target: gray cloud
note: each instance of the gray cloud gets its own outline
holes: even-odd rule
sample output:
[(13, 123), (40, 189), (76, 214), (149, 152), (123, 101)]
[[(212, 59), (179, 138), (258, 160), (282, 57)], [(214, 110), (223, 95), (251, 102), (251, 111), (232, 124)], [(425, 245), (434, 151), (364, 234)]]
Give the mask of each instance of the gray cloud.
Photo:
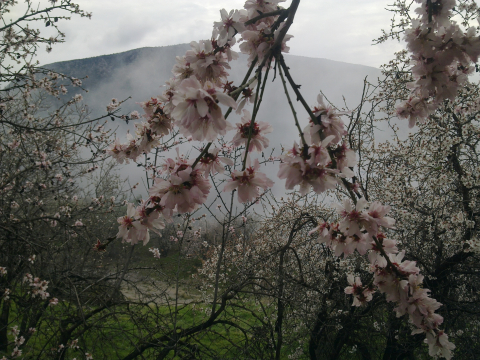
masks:
[[(156, 48), (144, 48), (118, 54), (57, 64), (57, 70), (67, 73), (76, 70), (74, 76), (81, 77), (89, 74), (90, 78), (83, 84), (91, 91), (83, 97), (92, 110), (93, 115), (102, 113), (112, 97), (123, 99), (132, 95), (131, 100), (122, 107), (124, 113), (136, 110), (142, 112), (140, 106), (136, 104), (162, 92), (161, 86), (171, 77), (171, 70), (177, 55), (183, 55), (189, 46), (185, 44)], [(329, 99), (338, 106), (342, 106), (344, 97), (349, 108), (355, 108), (360, 100), (364, 77), (368, 76), (370, 81), (374, 82), (381, 72), (376, 68), (323, 59), (287, 55), (286, 60), (295, 82), (301, 86), (301, 91), (309, 105), (315, 106), (317, 94), (322, 90)], [(299, 137), (278, 75), (275, 82), (268, 81), (263, 102), (258, 114), (258, 120), (268, 122), (273, 126), (274, 132), (268, 135), (271, 147), (264, 153), (268, 157), (271, 149), (275, 148), (274, 156), (280, 155), (282, 146), (286, 149), (290, 148)], [(238, 61), (232, 63), (231, 78), (236, 85), (242, 80), (247, 67), (246, 56), (242, 55)], [(132, 184), (139, 181), (141, 189), (145, 173), (139, 172), (135, 164), (122, 167), (122, 174), (129, 177)], [(110, 127), (119, 126), (116, 133), (124, 142), (127, 129), (134, 130), (132, 122), (128, 125), (117, 122), (109, 122)], [(296, 101), (295, 105), (302, 128), (308, 124), (308, 114)], [(285, 193), (283, 180), (276, 179), (273, 191), (279, 197)], [(278, 170), (278, 164), (268, 166), (263, 169), (271, 179), (275, 179)], [(192, 150), (192, 156), (198, 153), (191, 146), (200, 144), (189, 143), (179, 147), (184, 154)], [(233, 124), (240, 122), (240, 117), (233, 113), (228, 120)], [(138, 190), (145, 196), (146, 191)], [(173, 152), (167, 156), (175, 157)], [(291, 90), (290, 95), (295, 99)], [(228, 135), (233, 137), (233, 132)]]
[[(138, 0), (132, 5), (132, 1), (118, 0), (77, 0), (83, 9), (93, 12), (93, 18), (89, 20), (73, 17), (71, 21), (63, 21), (60, 25), (66, 34), (66, 43), (55, 46), (52, 54), (40, 53), (39, 60), (44, 64), (53, 62), (120, 52), (147, 46), (161, 46), (185, 43), (210, 37), (213, 23), (219, 20), (219, 9), (242, 8), (244, 0), (178, 0), (174, 1)], [(290, 41), (291, 53), (297, 55), (323, 58), (378, 67), (392, 58), (393, 51), (401, 46), (394, 43), (378, 46), (371, 46), (371, 40), (381, 35), (380, 29), (389, 26), (389, 13), (383, 9), (390, 3), (386, 0), (321, 0), (303, 0), (300, 5), (295, 22), (290, 32), (295, 37)], [(289, 6), (287, 1), (283, 6)]]

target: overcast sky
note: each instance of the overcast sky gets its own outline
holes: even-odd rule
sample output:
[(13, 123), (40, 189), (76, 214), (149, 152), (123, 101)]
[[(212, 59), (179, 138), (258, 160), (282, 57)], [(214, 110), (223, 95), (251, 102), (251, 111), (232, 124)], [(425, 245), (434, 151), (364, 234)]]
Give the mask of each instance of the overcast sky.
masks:
[[(213, 22), (220, 19), (219, 8), (240, 9), (245, 4), (243, 0), (139, 0), (132, 1), (121, 0), (77, 0), (83, 9), (94, 14), (91, 20), (74, 17), (69, 21), (60, 21), (59, 26), (66, 34), (66, 43), (55, 46), (52, 53), (48, 54), (42, 49), (38, 58), (42, 64), (114, 53), (147, 46), (165, 46), (210, 38)], [(293, 25), (289, 32), (295, 37), (289, 41), (290, 54), (323, 58), (378, 67), (391, 59), (394, 50), (400, 48), (400, 44), (392, 42), (386, 45), (372, 46), (372, 40), (380, 35), (382, 28), (387, 28), (389, 24), (389, 12), (384, 9), (391, 0), (302, 0)], [(287, 1), (281, 5), (287, 7), (291, 1)]]

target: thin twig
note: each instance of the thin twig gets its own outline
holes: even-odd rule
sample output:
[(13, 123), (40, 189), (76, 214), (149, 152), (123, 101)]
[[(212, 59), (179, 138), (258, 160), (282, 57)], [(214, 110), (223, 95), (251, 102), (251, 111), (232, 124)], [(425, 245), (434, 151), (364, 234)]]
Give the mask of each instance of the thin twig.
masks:
[(267, 17), (271, 17), (279, 15), (287, 15), (289, 11), (289, 9), (280, 9), (278, 10), (266, 13), (263, 13), (245, 22), (245, 25), (248, 25), (255, 24), (257, 21)]
[(307, 144), (305, 140), (304, 135), (299, 123), (296, 112), (290, 97), (286, 86), (286, 82), (280, 66), (279, 68), (279, 72), (282, 80), (282, 82), (288, 102), (292, 111), (295, 121), (295, 123), (299, 132), (300, 138), (301, 136), (302, 143), (305, 147)]

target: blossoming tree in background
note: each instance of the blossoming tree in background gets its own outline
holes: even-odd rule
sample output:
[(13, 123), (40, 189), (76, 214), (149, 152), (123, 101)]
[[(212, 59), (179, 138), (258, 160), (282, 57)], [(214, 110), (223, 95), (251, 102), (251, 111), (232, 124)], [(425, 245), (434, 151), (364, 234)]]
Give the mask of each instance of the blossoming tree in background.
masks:
[[(45, 46), (50, 50), (52, 45), (62, 41), (63, 35), (57, 26), (72, 15), (90, 17), (71, 0), (49, 1), (44, 8), (29, 0), (23, 2), (25, 12), (17, 18), (8, 19), (12, 12), (18, 14), (17, 1), (6, 0), (0, 3), (0, 160), (0, 358), (6, 359), (34, 357), (40, 359), (63, 359), (75, 352), (80, 357), (89, 358), (92, 348), (81, 336), (87, 327), (95, 332), (99, 325), (97, 316), (114, 316), (113, 306), (120, 303), (127, 304), (119, 292), (126, 273), (103, 268), (102, 261), (92, 255), (94, 245), (109, 238), (108, 230), (125, 197), (121, 182), (116, 175), (114, 164), (105, 162), (105, 149), (110, 142), (111, 131), (105, 128), (106, 119), (117, 115), (116, 111), (97, 118), (91, 117), (82, 99), (82, 81), (39, 66), (35, 59), (37, 51)], [(57, 34), (46, 39), (38, 28), (54, 28)]]

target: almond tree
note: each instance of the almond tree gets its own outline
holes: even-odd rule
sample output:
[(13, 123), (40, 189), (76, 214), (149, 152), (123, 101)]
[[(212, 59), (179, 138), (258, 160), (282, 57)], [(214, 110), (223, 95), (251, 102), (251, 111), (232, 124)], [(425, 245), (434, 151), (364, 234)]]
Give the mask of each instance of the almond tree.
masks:
[[(416, 261), (425, 277), (425, 284), (431, 291), (432, 296), (442, 304), (438, 311), (445, 319), (444, 323), (454, 337), (459, 358), (471, 358), (478, 341), (478, 254), (478, 224), (479, 220), (478, 187), (478, 137), (479, 131), (477, 115), (478, 84), (468, 83), (453, 101), (446, 101), (413, 133), (405, 139), (396, 138), (392, 141), (379, 144), (364, 152), (364, 168), (369, 168), (370, 174), (365, 181), (365, 193), (371, 201), (375, 199), (387, 199), (397, 220), (396, 228), (392, 232), (406, 251), (406, 256)], [(395, 338), (391, 336), (392, 347), (398, 355), (400, 345)], [(399, 325), (392, 322), (392, 333)], [(411, 346), (420, 346), (418, 341)]]
[[(126, 145), (116, 141), (108, 153), (122, 161), (126, 159), (136, 160), (139, 156), (161, 146), (162, 138), (176, 126), (184, 137), (198, 141), (206, 141), (198, 148), (199, 154), (193, 161), (179, 155), (174, 159), (167, 159), (161, 168), (156, 160), (145, 165), (154, 182), (149, 191), (150, 197), (136, 209), (131, 205), (127, 216), (121, 219), (118, 237), (129, 243), (148, 242), (148, 231), (158, 231), (174, 212), (182, 215), (188, 222), (192, 214), (206, 202), (212, 186), (218, 191), (216, 180), (209, 182), (201, 165), (214, 161), (219, 166), (211, 169), (224, 173), (217, 157), (216, 138), (225, 136), (230, 128), (227, 118), (231, 111), (253, 102), (251, 118), (239, 126), (234, 146), (242, 136), (246, 139), (240, 163), (226, 163), (230, 178), (223, 188), (223, 192), (238, 192), (238, 201), (247, 204), (257, 201), (262, 191), (271, 187), (272, 181), (259, 171), (259, 161), (253, 158), (256, 147), (265, 145), (256, 138), (267, 128), (256, 120), (270, 70), (278, 72), (299, 133), (299, 140), (279, 159), (281, 163), (278, 177), (286, 180), (286, 189), (294, 189), (299, 185), (300, 194), (305, 196), (310, 190), (320, 195), (338, 188), (347, 196), (332, 222), (315, 221), (319, 240), (338, 257), (357, 253), (364, 256), (368, 250), (368, 279), (349, 275), (345, 293), (353, 295), (353, 306), (367, 305), (380, 294), (396, 306), (393, 310), (398, 317), (406, 315), (413, 328), (412, 335), (423, 334), (429, 346), (429, 355), (450, 358), (455, 347), (440, 327), (444, 319), (436, 311), (441, 306), (423, 286), (424, 279), (416, 262), (405, 258), (404, 243), (388, 238), (387, 229), (393, 229), (395, 220), (388, 216), (392, 206), (384, 205), (385, 199), (369, 200), (364, 181), (351, 170), (356, 164), (354, 150), (360, 150), (360, 143), (354, 144), (341, 117), (345, 114), (330, 106), (319, 95), (315, 107), (310, 107), (291, 75), (281, 52), (287, 52), (288, 31), (300, 2), (294, 0), (286, 10), (277, 5), (282, 1), (254, 1), (248, 0), (242, 10), (221, 11), (222, 21), (215, 23), (212, 39), (191, 43), (192, 49), (179, 58), (173, 70), (174, 77), (167, 82), (167, 90), (160, 96), (144, 103), (146, 123), (137, 127), (137, 136), (130, 138)], [(397, 109), (398, 116), (410, 118), (410, 126), (423, 122), (447, 99), (454, 100), (480, 53), (480, 44), (475, 27), (469, 27), (470, 2), (463, 1), (460, 11), (467, 12), (464, 23), (458, 24), (452, 19), (456, 10), (454, 0), (418, 0), (417, 16), (413, 19), (402, 1), (398, 3), (400, 14), (408, 19), (400, 23), (400, 33), (405, 32), (405, 38), (414, 62), (411, 71), (414, 82), (410, 98)], [(161, 358), (183, 346), (189, 348), (185, 342), (204, 330), (218, 324), (229, 300), (236, 297), (251, 282), (249, 277), (222, 289), (220, 285), (232, 219), (238, 214), (222, 199), (227, 215), (223, 225), (223, 238), (215, 259), (212, 306), (209, 318), (202, 323), (178, 331), (176, 316), (172, 329), (163, 335), (150, 337), (147, 345), (141, 345), (126, 358), (134, 358), (147, 349), (157, 347)], [(242, 83), (236, 87), (227, 79), (229, 64), (237, 56), (231, 48), (240, 35), (240, 50), (249, 56), (249, 69)], [(279, 359), (282, 354), (284, 309), (283, 291), (280, 285), (274, 334), (271, 338), (272, 357)], [(305, 128), (301, 126), (289, 94), (288, 85), (309, 115), (310, 124)], [(354, 131), (361, 113), (361, 107), (354, 110), (359, 116), (352, 117), (349, 130)], [(284, 280), (284, 267), (280, 265), (277, 275), (280, 283)], [(394, 102), (403, 97), (392, 97), (391, 90), (383, 100)], [(223, 115), (219, 104), (229, 109)], [(294, 232), (300, 231), (307, 223), (298, 228), (293, 225)], [(287, 248), (280, 252), (280, 264)]]
[[(91, 118), (79, 92), (67, 95), (70, 90), (81, 89), (81, 80), (57, 73), (41, 67), (35, 62), (35, 53), (45, 44), (50, 51), (52, 45), (62, 40), (63, 35), (56, 25), (71, 15), (89, 16), (70, 0), (52, 1), (44, 8), (31, 1), (24, 1), (25, 13), (16, 19), (9, 19), (9, 13), (19, 2), (6, 0), (0, 3), (1, 26), (0, 63), (0, 169), (0, 346), (0, 355), (5, 359), (33, 356), (37, 358), (65, 358), (67, 351), (78, 352), (87, 359), (88, 348), (81, 336), (86, 330), (98, 327), (98, 315), (113, 314), (110, 307), (118, 303), (127, 303), (119, 291), (125, 276), (126, 270), (99, 269), (96, 257), (91, 256), (109, 236), (108, 231), (109, 217), (120, 207), (125, 196), (113, 164), (105, 162), (105, 149), (110, 140), (110, 131), (104, 127), (106, 118), (117, 116), (115, 108), (99, 118)], [(58, 33), (56, 37), (44, 38), (35, 25), (55, 28)], [(94, 311), (88, 310), (93, 304), (99, 304)], [(39, 345), (40, 339), (48, 339)]]

